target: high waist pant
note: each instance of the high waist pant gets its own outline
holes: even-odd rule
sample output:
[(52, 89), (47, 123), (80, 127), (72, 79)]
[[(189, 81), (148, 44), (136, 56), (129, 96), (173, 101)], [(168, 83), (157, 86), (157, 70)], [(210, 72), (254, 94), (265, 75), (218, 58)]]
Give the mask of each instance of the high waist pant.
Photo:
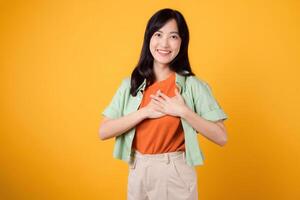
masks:
[(197, 174), (194, 166), (189, 166), (186, 162), (184, 151), (158, 154), (143, 154), (137, 151), (135, 151), (129, 164), (128, 184), (127, 199), (130, 200), (198, 200), (197, 181)]

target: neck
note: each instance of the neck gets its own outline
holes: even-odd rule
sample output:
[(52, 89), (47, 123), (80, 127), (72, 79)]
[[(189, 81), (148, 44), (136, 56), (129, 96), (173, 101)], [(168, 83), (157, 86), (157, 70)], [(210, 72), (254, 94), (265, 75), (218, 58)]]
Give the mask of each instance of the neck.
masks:
[(168, 65), (156, 64), (155, 63), (153, 68), (156, 79), (155, 81), (157, 81), (155, 82), (164, 80), (174, 71), (170, 70), (170, 69)]

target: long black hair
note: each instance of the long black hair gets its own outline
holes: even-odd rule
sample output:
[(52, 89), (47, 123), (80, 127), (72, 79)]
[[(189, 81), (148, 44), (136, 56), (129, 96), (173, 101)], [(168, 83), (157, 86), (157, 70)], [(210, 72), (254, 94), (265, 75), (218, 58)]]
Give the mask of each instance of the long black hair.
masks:
[(153, 57), (150, 51), (149, 46), (150, 40), (153, 34), (167, 23), (170, 19), (175, 19), (178, 27), (179, 35), (181, 38), (181, 43), (180, 50), (178, 54), (169, 64), (171, 70), (185, 76), (195, 75), (192, 71), (190, 65), (188, 55), (189, 33), (188, 27), (186, 22), (183, 16), (179, 11), (172, 9), (168, 8), (164, 8), (156, 12), (149, 20), (146, 27), (143, 44), (139, 60), (131, 75), (131, 83), (130, 94), (135, 97), (137, 93), (137, 89), (146, 77), (146, 87), (152, 84), (155, 79), (155, 75), (153, 69)]

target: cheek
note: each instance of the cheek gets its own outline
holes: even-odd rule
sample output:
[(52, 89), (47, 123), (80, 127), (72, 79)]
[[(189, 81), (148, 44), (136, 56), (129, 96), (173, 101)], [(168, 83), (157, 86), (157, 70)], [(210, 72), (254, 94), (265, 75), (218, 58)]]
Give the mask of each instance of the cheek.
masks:
[(150, 44), (155, 45), (153, 44), (157, 43), (157, 39), (153, 37), (151, 37), (150, 42)]
[(153, 51), (154, 53), (157, 43), (156, 41), (151, 39), (150, 42), (149, 47), (152, 53)]
[(173, 40), (169, 42), (171, 43), (169, 44), (173, 45), (171, 46), (175, 48), (178, 47), (179, 48), (181, 44), (181, 40)]
[(174, 42), (172, 45), (175, 52), (178, 53), (180, 49), (181, 43), (182, 42)]

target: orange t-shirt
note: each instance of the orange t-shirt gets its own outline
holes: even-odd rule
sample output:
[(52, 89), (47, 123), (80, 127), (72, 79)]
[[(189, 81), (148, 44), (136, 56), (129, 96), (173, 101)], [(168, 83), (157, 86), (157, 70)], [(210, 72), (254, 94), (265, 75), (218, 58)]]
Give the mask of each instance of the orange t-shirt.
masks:
[[(177, 117), (169, 115), (165, 115), (165, 116), (157, 118), (148, 118), (144, 120), (136, 126), (136, 130), (135, 135), (133, 142), (133, 148), (144, 154), (154, 154), (170, 152), (179, 151), (185, 151), (184, 132), (181, 123), (180, 117)], [(175, 73), (173, 72), (167, 79), (154, 83), (147, 88), (144, 92), (142, 101), (139, 109), (146, 106), (151, 100), (150, 94), (155, 95), (157, 90), (159, 89), (165, 94), (170, 97), (176, 96), (174, 91), (176, 86), (175, 81)]]

